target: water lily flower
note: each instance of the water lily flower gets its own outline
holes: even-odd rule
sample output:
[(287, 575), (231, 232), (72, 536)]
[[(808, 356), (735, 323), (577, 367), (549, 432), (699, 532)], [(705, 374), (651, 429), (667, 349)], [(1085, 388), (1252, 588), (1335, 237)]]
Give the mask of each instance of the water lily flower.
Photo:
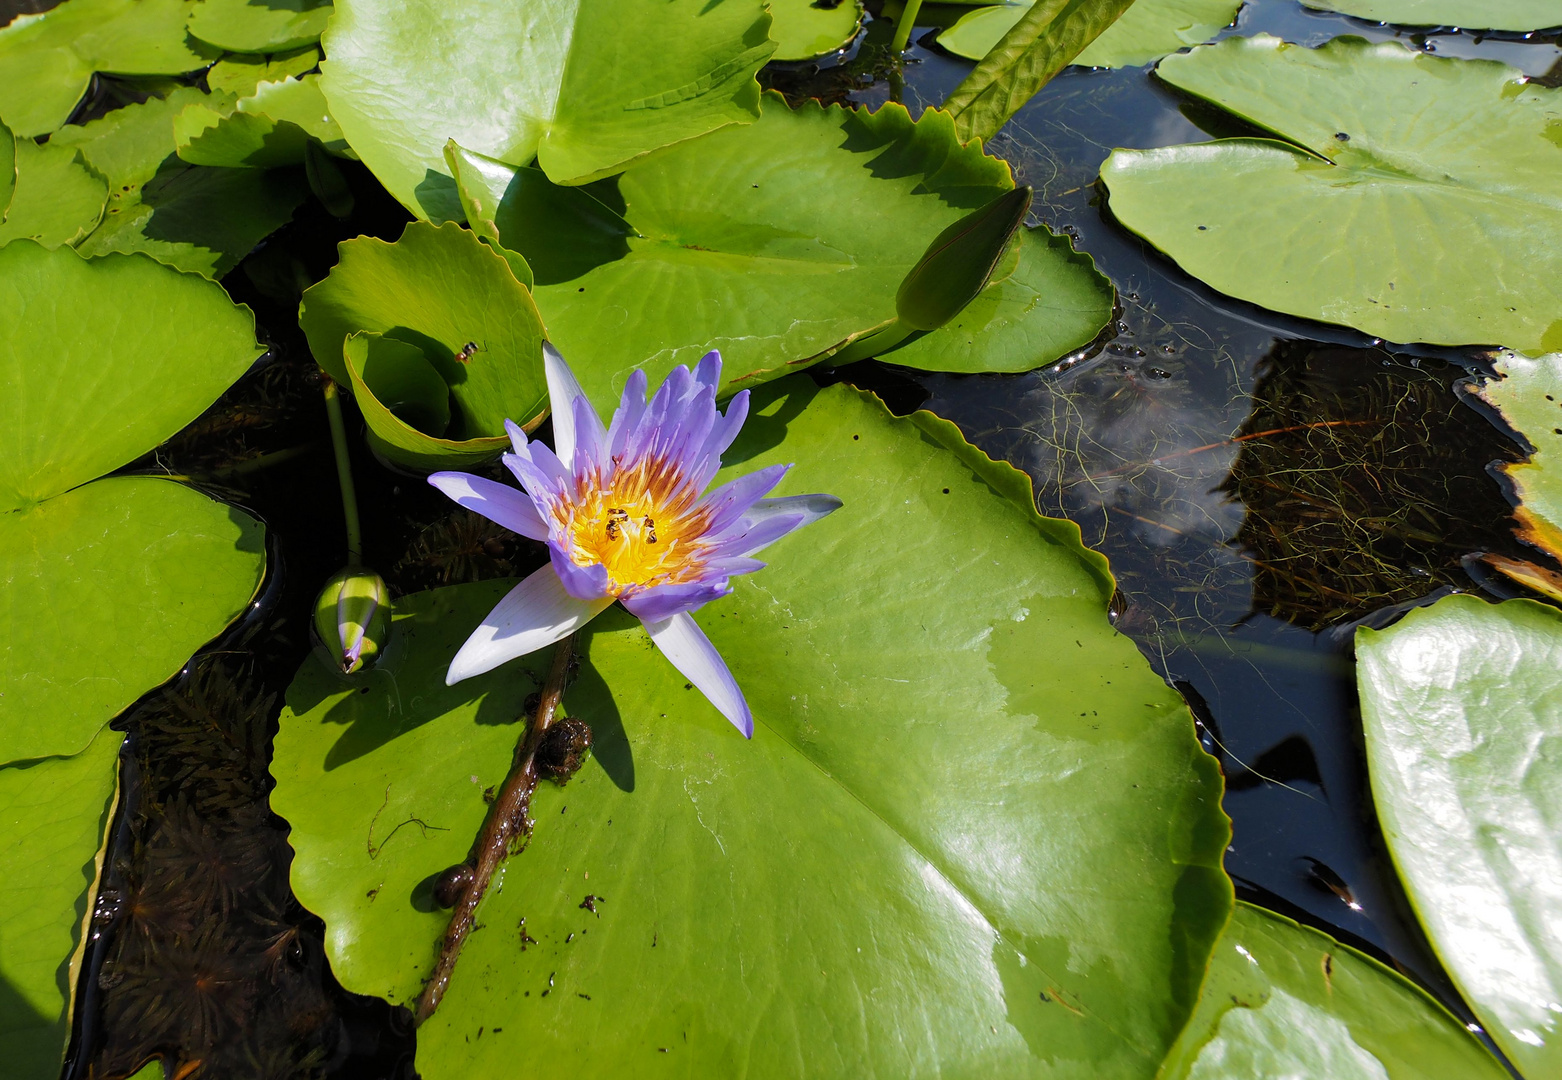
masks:
[(553, 418), (554, 448), (530, 441), (517, 425), (506, 423), (515, 451), (502, 459), (525, 491), (459, 472), (436, 473), (428, 481), (461, 505), (521, 535), (547, 543), (551, 561), (508, 593), (458, 651), (446, 675), (450, 685), (565, 638), (616, 601), (641, 620), (653, 641), (675, 668), (748, 738), (754, 723), (744, 696), (718, 652), (689, 613), (731, 592), (730, 578), (765, 566), (753, 556), (769, 543), (840, 508), (840, 499), (821, 494), (766, 498), (791, 466), (768, 466), (706, 492), (747, 415), (748, 391), (733, 396), (724, 415), (714, 404), (722, 370), (719, 352), (709, 352), (691, 373), (686, 366), (673, 369), (648, 403), (645, 372), (634, 371), (609, 426), (603, 424), (559, 352), (544, 342), (544, 364)]
[(391, 627), (390, 618), (392, 606), (389, 591), (383, 579), (375, 572), (359, 567), (348, 567), (332, 576), (317, 596), (314, 628), (319, 644), (334, 666), (344, 675), (350, 675), (373, 665), (387, 643)]

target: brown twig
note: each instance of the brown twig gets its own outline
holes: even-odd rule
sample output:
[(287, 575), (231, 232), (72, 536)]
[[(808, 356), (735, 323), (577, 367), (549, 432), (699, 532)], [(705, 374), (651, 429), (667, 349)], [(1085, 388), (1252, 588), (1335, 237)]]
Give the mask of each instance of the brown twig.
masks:
[(556, 645), (551, 668), (531, 723), (518, 741), (510, 770), (467, 859), (470, 876), (454, 906), (434, 969), (418, 1000), (415, 1011), (415, 1023), (422, 1024), (440, 1004), (465, 941), (474, 924), (475, 912), (498, 866), (502, 862), (516, 837), (527, 831), (530, 800), (539, 779), (535, 758), (543, 734), (552, 724), (565, 687), (571, 656), (573, 634)]

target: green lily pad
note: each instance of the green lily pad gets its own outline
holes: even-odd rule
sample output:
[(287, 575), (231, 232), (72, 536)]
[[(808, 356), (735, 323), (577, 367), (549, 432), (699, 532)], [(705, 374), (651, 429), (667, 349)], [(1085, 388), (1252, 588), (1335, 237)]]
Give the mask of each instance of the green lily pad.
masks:
[[(1072, 61), (1078, 66), (1115, 68), (1145, 65), (1179, 49), (1208, 41), (1233, 21), (1244, 0), (1138, 0)], [(938, 45), (957, 55), (980, 61), (1033, 5), (1017, 2), (972, 10), (938, 35)]]
[(175, 273), (141, 256), (85, 260), (66, 248), (51, 253), (25, 240), (0, 249), (0, 324), (8, 331), (0, 341), (0, 383), (9, 391), (0, 396), (0, 512), (21, 508), (58, 494), (126, 464), (168, 438), (209, 406), (263, 351), (255, 340), (253, 316), (247, 308), (234, 305), (220, 288), (197, 277)]
[(193, 7), (186, 27), (192, 36), (221, 49), (237, 53), (264, 54), (286, 51), (317, 42), (329, 21), (333, 10), (330, 0), (200, 0)]
[(87, 90), (93, 74), (98, 71), (126, 75), (174, 75), (202, 68), (215, 57), (188, 38), (184, 28), (193, 0), (68, 0), (47, 12), (19, 16), (0, 30), (0, 116), (19, 138), (47, 134), (63, 125)]
[(1521, 1073), (1536, 1080), (1562, 1073), (1562, 938), (1562, 843), (1558, 832), (1562, 734), (1562, 611), (1525, 598), (1494, 605), (1472, 596), (1454, 595), (1412, 612), (1387, 630), (1357, 632), (1358, 680), (1373, 796), (1387, 844), (1417, 916), (1448, 972), (1490, 1035)]
[(264, 569), (263, 527), (248, 516), (174, 482), (150, 477), (116, 477), (99, 480), (24, 509), (0, 515), (0, 762), (78, 752), (108, 720), (150, 688), (172, 676), (196, 650), (243, 613), (259, 587)]
[(1111, 319), (1114, 296), (1110, 283), (1096, 271), (1090, 255), (1073, 251), (1069, 240), (1041, 228), (1022, 230), (1006, 263), (1001, 265), (988, 287), (946, 325), (881, 355), (884, 361), (929, 371), (969, 372), (1024, 372), (1040, 367), (1092, 340)]
[(87, 483), (150, 450), (202, 412), (259, 354), (252, 316), (212, 283), (170, 269), (142, 256), (113, 256), (88, 262), (65, 247), (51, 252), (28, 240), (0, 248), (0, 325), (7, 327), (0, 354), (0, 488), (0, 761), (78, 753), (113, 715), (169, 675), (244, 609), (258, 587), (264, 563), (258, 523), (187, 488), (155, 478), (117, 478)]
[[(339, 245), (340, 260), (325, 279), (305, 292), (299, 317), (316, 361), (342, 386), (354, 385), (342, 355), (348, 335), (366, 331), (416, 346), (449, 388), (453, 406), (445, 436), (452, 444), (483, 440), (483, 457), (495, 457), (506, 445), (504, 422), (508, 418), (531, 429), (547, 414), (547, 391), (541, 363), (542, 324), (529, 292), (516, 279), (505, 260), (472, 233), (451, 222), (440, 226), (413, 221), (394, 244), (363, 236)], [(453, 449), (424, 445), (429, 463), (471, 463), (473, 446)], [(469, 343), (477, 347), (464, 361), (458, 358)]]
[[(1144, 151), (1116, 150), (1101, 169), (1115, 216), (1213, 288), (1276, 310), (1348, 326), (1396, 342), (1503, 344), (1532, 354), (1562, 348), (1562, 99), (1562, 91), (1527, 82), (1518, 70), (1495, 62), (1439, 58), (1390, 42), (1375, 45), (1347, 36), (1310, 50), (1265, 35), (1231, 39), (1162, 61), (1160, 77), (1292, 141), (1234, 139)], [(1406, 229), (1408, 221), (1436, 222), (1436, 227)]]
[(117, 794), (119, 749), (124, 735), (105, 729), (80, 754), (0, 767), (0, 1054), (10, 1080), (54, 1080), (61, 1074), (86, 920), (100, 867), (101, 851)]
[(310, 139), (317, 140), (327, 151), (343, 156), (351, 153), (318, 87), (318, 75), (307, 75), (302, 78), (262, 83), (255, 93), (238, 101), (233, 108), (201, 103), (186, 108), (173, 121), (176, 150), (181, 159), (192, 164), (221, 167), (274, 167), (303, 164)]
[[(1072, 524), (1038, 518), (1024, 475), (984, 458), (937, 418), (896, 419), (867, 395), (795, 379), (760, 390), (726, 476), (782, 460), (796, 462), (783, 491), (832, 491), (846, 508), (768, 550), (769, 566), (697, 616), (742, 685), (759, 724), (747, 743), (660, 657), (633, 618), (609, 611), (583, 633), (581, 671), (564, 704), (595, 729), (596, 757), (567, 789), (538, 792), (535, 835), (486, 898), (441, 1010), (420, 1028), (417, 1067), (428, 1080), (502, 1074), (522, 1052), (569, 1076), (737, 1075), (746, 1069), (851, 1076), (982, 1071), (997, 1075), (1151, 1076), (1193, 1006), (1204, 963), (1230, 908), (1230, 886), (1219, 865), (1228, 832), (1215, 765), (1200, 751), (1185, 706), (1105, 618), (1113, 581)], [(402, 653), (350, 687), (307, 665), (290, 689), (273, 760), (273, 807), (290, 821), (295, 891), (326, 923), (332, 967), (347, 988), (404, 1002), (416, 996), (448, 917), (429, 902), (430, 877), (463, 857), (487, 808), (481, 792), (503, 778), (542, 654), (446, 688), (449, 658), (509, 585), (490, 582), (404, 597), (396, 604)]]
[(71, 147), (37, 143), (29, 139), (16, 143), (16, 192), (0, 230), (0, 247), (16, 239), (30, 239), (50, 248), (77, 242), (96, 226), (102, 215), (107, 195), (106, 183), (79, 162), (77, 151)]
[(262, 82), (277, 82), (312, 71), (319, 64), (320, 54), (317, 47), (310, 46), (298, 50), (266, 56), (235, 54), (226, 56), (208, 69), (206, 77), (208, 87), (214, 94), (227, 93), (238, 99), (252, 95)]
[(839, 0), (833, 4), (816, 0), (774, 0), (769, 4), (773, 22), (769, 32), (771, 39), (778, 43), (772, 59), (779, 61), (794, 61), (811, 59), (835, 51), (850, 43), (859, 29), (863, 14), (860, 0)]
[(323, 90), (350, 144), (385, 186), (416, 215), (438, 221), (462, 218), (454, 183), (445, 171), (443, 148), (448, 140), (518, 166), (533, 159), (557, 183), (579, 183), (609, 175), (659, 148), (686, 141), (727, 125), (750, 123), (758, 114), (759, 89), (754, 74), (775, 48), (766, 36), (771, 21), (760, 0), (669, 0), (651, 5), (635, 0), (481, 0), (455, 5), (391, 6), (371, 0), (342, 0), (324, 39)]
[(1364, 954), (1282, 916), (1239, 902), (1212, 957), (1198, 1008), (1158, 1075), (1158, 1080), (1275, 1080), (1304, 1077), (1325, 1080), (1500, 1080), (1509, 1074), (1458, 1021), (1417, 986)]
[[(789, 110), (778, 95), (767, 95), (760, 121), (669, 150), (629, 169), (617, 182), (623, 215), (581, 192), (538, 193), (547, 178), (492, 162), (461, 175), (483, 204), (500, 243), (523, 254), (535, 274), (534, 294), (550, 334), (599, 407), (613, 404), (632, 370), (643, 366), (654, 382), (677, 364), (692, 363), (709, 348), (722, 350), (731, 388), (751, 386), (828, 357), (843, 346), (896, 320), (896, 291), (938, 233), (1014, 186), (1006, 163), (958, 143), (948, 116), (931, 110), (916, 121), (898, 104), (871, 113), (812, 104)], [(1093, 339), (1108, 315), (1099, 298), (1110, 289), (1087, 260), (1037, 237), (1026, 250), (1027, 276), (1065, 296), (1057, 321), (1035, 337), (1057, 343), (1058, 353), (1034, 359), (1035, 367)], [(967, 352), (968, 370), (990, 370), (985, 357)], [(1067, 308), (1081, 293), (1098, 298), (1077, 311)]]
[(1502, 380), (1488, 383), (1479, 390), (1479, 396), (1502, 413), (1503, 418), (1530, 443), (1533, 450), (1528, 462), (1499, 466), (1511, 486), (1516, 503), (1517, 536), (1557, 558), (1562, 558), (1562, 483), (1557, 474), (1561, 466), (1562, 412), (1562, 352), (1534, 358), (1507, 353), (1494, 365)]
[(1364, 19), (1410, 26), (1453, 26), (1475, 30), (1527, 31), (1562, 26), (1562, 9), (1555, 0), (1301, 0), (1305, 7), (1334, 11)]

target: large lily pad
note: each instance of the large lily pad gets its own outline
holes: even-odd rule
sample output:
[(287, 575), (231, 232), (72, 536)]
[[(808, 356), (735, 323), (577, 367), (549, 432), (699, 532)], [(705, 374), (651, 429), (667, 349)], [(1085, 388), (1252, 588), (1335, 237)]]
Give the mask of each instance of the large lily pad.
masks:
[[(472, 454), (494, 457), (506, 446), (504, 422), (508, 418), (531, 429), (547, 414), (547, 391), (541, 363), (542, 324), (529, 292), (517, 281), (506, 260), (470, 232), (451, 222), (440, 226), (413, 221), (394, 244), (363, 236), (339, 245), (340, 260), (329, 276), (305, 292), (299, 318), (316, 360), (339, 383), (357, 388), (343, 358), (348, 335), (365, 332), (397, 340), (417, 350), (449, 388), (452, 406), (446, 431), (424, 434), (427, 460), (405, 461), (408, 465), (471, 462)], [(471, 444), (446, 457), (447, 441)]]
[[(536, 277), (534, 293), (550, 334), (599, 406), (611, 405), (633, 369), (643, 366), (654, 380), (714, 347), (722, 351), (732, 387), (751, 386), (827, 357), (842, 346), (895, 320), (899, 285), (940, 231), (1013, 186), (1007, 164), (958, 143), (948, 116), (931, 110), (914, 123), (905, 109), (892, 103), (874, 113), (808, 104), (788, 110), (779, 95), (767, 95), (761, 120), (666, 152), (625, 172), (617, 184), (623, 216), (583, 192), (552, 190), (536, 170), (514, 170), (492, 161), (460, 166), (463, 184), (475, 189), (491, 223), (498, 242), (523, 254)], [(1088, 260), (1035, 232), (1025, 248), (1024, 278), (1050, 288), (1062, 298), (1048, 325), (1033, 332), (1033, 342), (1050, 347), (1029, 366), (1041, 365), (1094, 338), (1109, 314), (1109, 288)], [(986, 354), (942, 353), (937, 363), (960, 370), (990, 370)]]
[(1238, 903), (1213, 955), (1197, 1010), (1169, 1056), (1157, 1080), (1432, 1080), (1501, 1080), (1509, 1074), (1461, 1024), (1423, 991), (1383, 965), (1324, 934), (1245, 903)]
[[(1229, 40), (1162, 61), (1159, 76), (1291, 141), (1234, 139), (1145, 151), (1117, 150), (1101, 169), (1114, 215), (1194, 275), (1224, 292), (1283, 312), (1352, 326), (1394, 342), (1502, 344), (1533, 353), (1562, 347), (1562, 91), (1532, 83), (1506, 64), (1435, 57), (1399, 45), (1343, 37), (1311, 50), (1264, 35)], [(1436, 226), (1407, 228), (1406, 222), (1434, 222)]]
[(330, 0), (199, 0), (192, 9), (187, 26), (192, 36), (226, 51), (254, 54), (267, 54), (287, 51), (317, 42), (329, 21), (333, 10)]
[(78, 242), (100, 221), (107, 197), (106, 182), (81, 163), (74, 147), (39, 144), (28, 138), (16, 143), (16, 191), (0, 230), (0, 246), (17, 239), (30, 239), (50, 248)]
[(662, 0), (474, 0), (470, 3), (385, 4), (377, 0), (342, 0), (324, 39), (323, 90), (350, 144), (385, 186), (415, 214), (438, 221), (462, 218), (455, 187), (445, 170), (443, 150), (447, 140), (518, 166), (536, 160), (555, 183), (578, 183), (613, 173), (654, 150), (757, 117), (759, 90), (754, 74), (775, 48), (766, 36), (771, 21), (760, 0)]
[(203, 411), (259, 355), (250, 312), (232, 304), (218, 286), (135, 255), (86, 261), (65, 247), (51, 252), (28, 240), (0, 248), (0, 324), (7, 328), (0, 350), (0, 490), (0, 761), (78, 753), (106, 721), (150, 687), (170, 676), (198, 646), (215, 635), (243, 610), (257, 588), (264, 562), (258, 523), (189, 489), (154, 478), (120, 478), (87, 483), (145, 453)]
[(262, 82), (276, 82), (305, 74), (317, 66), (320, 56), (318, 48), (313, 46), (268, 56), (237, 54), (228, 55), (208, 69), (206, 76), (207, 84), (213, 93), (226, 93), (240, 99), (254, 94)]
[[(1185, 707), (1104, 617), (1113, 582), (1071, 524), (1038, 518), (1024, 476), (975, 452), (942, 420), (898, 420), (858, 392), (793, 380), (760, 390), (727, 474), (794, 460), (784, 491), (833, 491), (846, 508), (769, 550), (770, 566), (698, 616), (743, 686), (759, 724), (747, 743), (659, 656), (634, 620), (611, 612), (592, 623), (565, 707), (594, 726), (597, 755), (568, 789), (538, 792), (535, 837), (486, 898), (441, 1010), (419, 1030), (418, 1068), (426, 1078), (507, 1076), (521, 1051), (570, 1076), (792, 1074), (804, 1060), (813, 1076), (951, 1074), (1150, 1077), (1193, 1005), (1204, 962), (1231, 903), (1219, 856), (1228, 834), (1215, 767), (1198, 748)], [(296, 893), (326, 921), (333, 969), (349, 989), (405, 1002), (417, 993), (447, 918), (428, 901), (431, 876), (464, 856), (486, 809), (481, 792), (503, 777), (542, 655), (449, 688), (442, 679), (451, 655), (508, 585), (501, 581), (399, 599), (400, 653), (354, 687), (307, 666), (291, 687), (275, 749), (273, 806), (291, 822)]]
[[(1179, 49), (1207, 41), (1232, 22), (1244, 0), (1136, 0), (1132, 7), (1073, 59), (1074, 65), (1111, 68), (1144, 65)], [(937, 36), (938, 45), (960, 56), (980, 61), (1032, 5), (1022, 1), (969, 11)]]
[(186, 37), (185, 24), (194, 0), (68, 0), (48, 11), (34, 15), (22, 15), (0, 30), (0, 117), (20, 138), (47, 134), (63, 125), (87, 90), (94, 71), (131, 75), (179, 74), (203, 67), (214, 58)]
[(79, 965), (86, 915), (100, 867), (100, 853), (117, 788), (119, 750), (123, 734), (105, 729), (80, 754), (0, 767), (0, 1057), (10, 1080), (55, 1080), (60, 1074), (70, 1026), (70, 1007)]
[(1306, 7), (1339, 12), (1368, 20), (1415, 26), (1453, 26), (1467, 29), (1523, 31), (1562, 26), (1562, 9), (1555, 0), (1301, 0)]
[(792, 61), (810, 59), (842, 48), (854, 38), (859, 28), (863, 13), (860, 0), (843, 0), (821, 3), (816, 0), (774, 0), (769, 4), (773, 20), (769, 35), (778, 44), (772, 59), (779, 61)]
[(1493, 1039), (1525, 1076), (1537, 1079), (1562, 1074), (1562, 877), (1562, 662), (1562, 611), (1522, 598), (1495, 606), (1473, 596), (1455, 595), (1413, 612), (1385, 631), (1357, 631), (1358, 678), (1373, 795), (1387, 843), (1413, 906), (1441, 960)]
[(1535, 358), (1507, 353), (1495, 365), (1502, 379), (1482, 386), (1479, 395), (1502, 413), (1504, 419), (1529, 442), (1533, 450), (1528, 462), (1500, 466), (1512, 486), (1519, 537), (1554, 556), (1562, 559), (1562, 466), (1562, 381), (1562, 352)]

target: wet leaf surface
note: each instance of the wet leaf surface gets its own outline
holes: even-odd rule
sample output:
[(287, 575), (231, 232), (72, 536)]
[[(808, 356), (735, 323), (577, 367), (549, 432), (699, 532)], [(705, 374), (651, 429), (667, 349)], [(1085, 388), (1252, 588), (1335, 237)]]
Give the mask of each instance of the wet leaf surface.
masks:
[[(1518, 70), (1499, 64), (1434, 57), (1396, 45), (1342, 37), (1314, 51), (1262, 35), (1222, 42), (1162, 61), (1158, 77), (1284, 139), (1240, 138), (1146, 151), (1117, 150), (1101, 169), (1115, 217), (1215, 289), (1275, 310), (1352, 327), (1391, 341), (1505, 345), (1531, 353), (1562, 347), (1562, 243), (1562, 143), (1549, 133), (1562, 130), (1562, 91), (1526, 82)], [(1437, 223), (1408, 232), (1399, 226), (1410, 219)]]
[(1492, 1038), (1526, 1077), (1548, 1077), (1562, 1068), (1562, 1021), (1555, 1003), (1562, 999), (1562, 814), (1557, 747), (1562, 744), (1562, 611), (1522, 598), (1495, 605), (1473, 596), (1449, 596), (1426, 608), (1415, 609), (1388, 630), (1357, 632), (1358, 679), (1372, 788), (1385, 838), (1419, 918), (1444, 964)]
[(766, 37), (770, 21), (759, 0), (678, 0), (649, 6), (634, 0), (525, 0), (478, 0), (464, 4), (384, 5), (372, 0), (342, 0), (324, 41), (322, 88), (351, 145), (385, 186), (415, 214), (439, 222), (463, 217), (442, 154), (447, 140), (520, 166), (534, 158), (555, 183), (577, 183), (612, 174), (645, 154), (757, 116), (759, 89), (752, 76), (774, 49)]
[(846, 45), (856, 34), (863, 16), (860, 0), (775, 0), (769, 5), (773, 21), (768, 34), (778, 45), (772, 59), (779, 61), (805, 60), (832, 52)]
[[(1110, 581), (1069, 525), (1036, 518), (1024, 478), (971, 452), (943, 422), (894, 420), (869, 398), (796, 380), (766, 390), (731, 457), (738, 472), (779, 459), (799, 462), (783, 489), (833, 491), (847, 504), (803, 541), (777, 543), (769, 567), (700, 617), (754, 705), (759, 733), (747, 744), (664, 662), (632, 619), (608, 614), (593, 625), (566, 708), (593, 726), (597, 756), (567, 789), (538, 793), (535, 836), (487, 898), (442, 1010), (419, 1031), (419, 1070), (430, 1079), (505, 1068), (522, 1045), (580, 1076), (712, 1072), (807, 1061), (831, 1076), (985, 1063), (1009, 1074), (1151, 1076), (1193, 1002), (1202, 962), (1227, 908), (1216, 775), (1196, 745), (1185, 708), (1103, 618)], [(405, 597), (398, 608), (401, 654), (358, 686), (334, 683), (312, 665), (299, 673), (278, 736), (273, 804), (292, 826), (295, 890), (327, 923), (333, 966), (348, 987), (405, 1001), (417, 993), (447, 916), (429, 903), (429, 882), (464, 854), (486, 810), (482, 790), (503, 778), (538, 656), (448, 689), (439, 677), (453, 652), (507, 585), (497, 582)], [(844, 1010), (860, 1018), (847, 1030), (830, 1020)]]
[(1158, 1075), (1159, 1080), (1254, 1080), (1258, 1078), (1307, 1077), (1334, 1080), (1501, 1080), (1509, 1074), (1461, 1024), (1414, 984), (1364, 954), (1317, 931), (1245, 903), (1238, 903), (1213, 955), (1197, 1010)]

